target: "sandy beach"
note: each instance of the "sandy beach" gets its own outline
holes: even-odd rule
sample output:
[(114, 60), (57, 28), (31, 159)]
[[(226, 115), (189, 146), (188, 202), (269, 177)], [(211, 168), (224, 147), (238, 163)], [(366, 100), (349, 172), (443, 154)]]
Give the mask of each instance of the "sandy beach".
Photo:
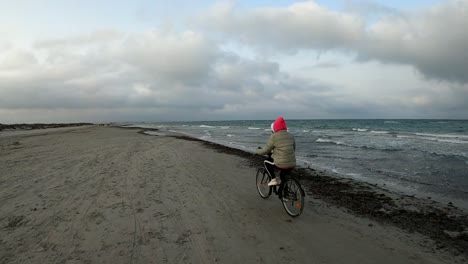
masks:
[(3, 135), (0, 139), (0, 263), (249, 263), (466, 263), (466, 256), (437, 246), (436, 242), (423, 233), (405, 230), (396, 225), (383, 223), (371, 217), (359, 216), (317, 194), (308, 189), (307, 205), (301, 217), (292, 218), (287, 215), (276, 197), (264, 200), (259, 197), (255, 187), (255, 169), (248, 157), (215, 150), (199, 141), (162, 133), (153, 136), (141, 134), (139, 130), (97, 126), (89, 126)]

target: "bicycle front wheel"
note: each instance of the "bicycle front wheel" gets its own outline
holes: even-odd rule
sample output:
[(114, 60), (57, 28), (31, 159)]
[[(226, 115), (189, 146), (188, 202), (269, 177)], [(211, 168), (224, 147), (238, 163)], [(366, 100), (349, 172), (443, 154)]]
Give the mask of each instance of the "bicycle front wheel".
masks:
[(266, 199), (270, 196), (272, 192), (272, 188), (268, 186), (268, 184), (271, 178), (270, 177), (265, 168), (260, 168), (257, 170), (256, 179), (256, 185), (258, 192), (262, 198)]
[(295, 179), (288, 179), (285, 183), (283, 188), (282, 201), (283, 206), (285, 210), (290, 216), (295, 217), (301, 215), (304, 209), (304, 201), (305, 193), (302, 188), (299, 182)]

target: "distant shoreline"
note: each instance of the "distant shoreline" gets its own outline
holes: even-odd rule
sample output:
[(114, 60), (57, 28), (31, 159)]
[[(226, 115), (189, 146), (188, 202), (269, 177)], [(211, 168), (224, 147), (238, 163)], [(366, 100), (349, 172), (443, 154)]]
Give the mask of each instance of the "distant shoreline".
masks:
[(29, 124), (25, 123), (19, 124), (1, 124), (0, 122), (0, 131), (11, 130), (23, 130), (44, 129), (53, 128), (70, 127), (74, 127), (83, 126), (94, 125), (91, 123), (37, 123)]

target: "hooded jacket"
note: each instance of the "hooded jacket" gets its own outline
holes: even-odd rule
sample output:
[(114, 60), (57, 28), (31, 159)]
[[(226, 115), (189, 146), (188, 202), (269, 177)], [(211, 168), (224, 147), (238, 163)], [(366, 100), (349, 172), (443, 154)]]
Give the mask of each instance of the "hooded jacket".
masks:
[(286, 122), (283, 117), (278, 117), (275, 121), (271, 126), (273, 133), (270, 137), (267, 145), (263, 148), (256, 151), (256, 154), (263, 155), (267, 154), (273, 151), (273, 157), (275, 165), (280, 168), (291, 168), (296, 166), (295, 149), (295, 142), (294, 138), (287, 130)]

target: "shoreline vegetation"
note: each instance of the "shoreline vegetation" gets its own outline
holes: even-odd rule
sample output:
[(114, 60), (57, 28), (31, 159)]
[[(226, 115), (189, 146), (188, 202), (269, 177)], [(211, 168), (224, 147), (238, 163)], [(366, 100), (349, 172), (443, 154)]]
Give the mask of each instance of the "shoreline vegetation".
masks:
[(24, 123), (20, 124), (4, 124), (0, 123), (0, 131), (17, 130), (27, 130), (42, 129), (55, 128), (70, 127), (74, 127), (83, 126), (94, 125), (91, 123), (38, 123), (28, 124)]
[[(413, 195), (407, 195), (386, 189), (376, 185), (347, 178), (335, 177), (333, 173), (308, 167), (308, 168), (297, 167), (293, 171), (293, 175), (300, 179), (305, 188), (307, 196), (325, 201), (333, 205), (340, 207), (357, 216), (369, 218), (385, 224), (393, 225), (411, 233), (417, 232), (432, 238), (436, 243), (436, 250), (447, 250), (455, 255), (463, 254), (468, 257), (468, 213), (448, 202), (447, 204), (436, 201), (429, 197), (417, 197)], [(201, 142), (204, 146), (216, 151), (244, 158), (250, 167), (257, 168), (263, 164), (264, 157), (247, 152), (243, 150), (237, 149), (185, 135), (172, 135), (178, 139)], [(158, 131), (158, 129), (151, 129), (132, 127), (122, 127), (120, 128), (140, 130), (137, 133), (153, 136), (149, 134), (144, 131)], [(313, 201), (309, 198), (309, 203), (313, 205)]]

